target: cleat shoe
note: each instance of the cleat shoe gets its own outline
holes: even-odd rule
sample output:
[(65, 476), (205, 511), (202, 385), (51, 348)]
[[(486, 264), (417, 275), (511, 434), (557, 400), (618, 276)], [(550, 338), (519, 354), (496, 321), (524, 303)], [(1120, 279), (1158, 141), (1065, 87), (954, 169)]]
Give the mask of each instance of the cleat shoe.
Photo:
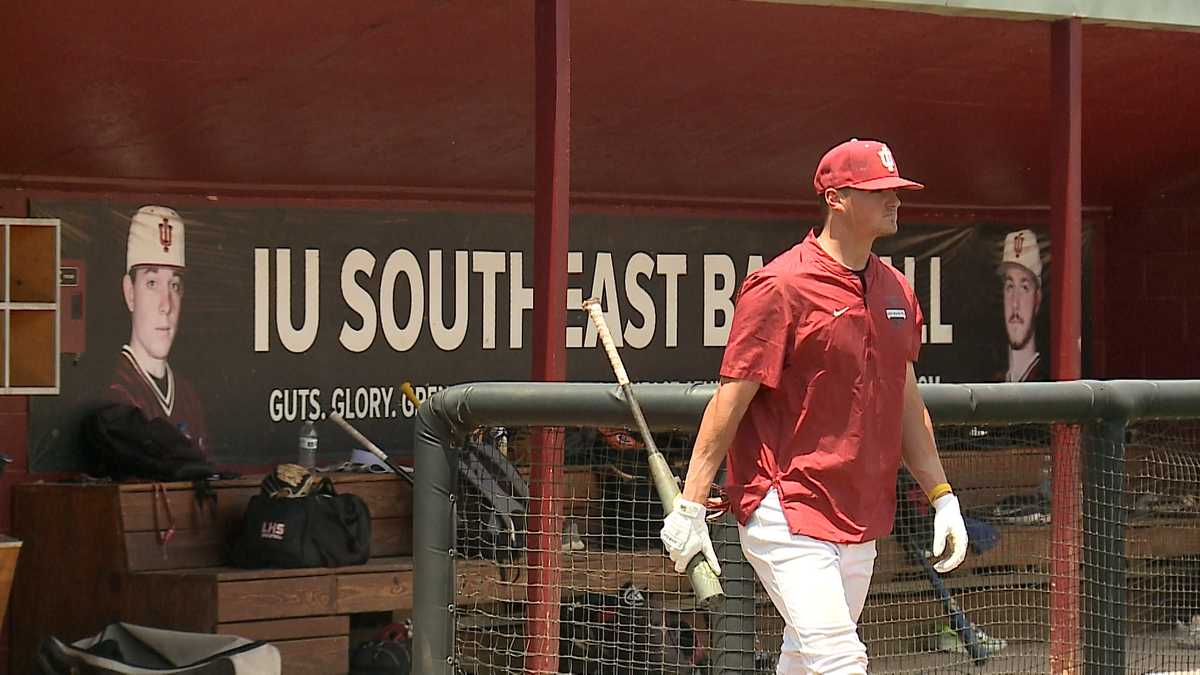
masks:
[[(936, 650), (959, 654), (968, 654), (967, 649), (951, 626), (942, 624), (936, 638)], [(975, 628), (977, 638), (984, 647), (988, 655), (992, 655), (1004, 650), (1007, 646), (1006, 640), (989, 636), (980, 627)]]
[(1186, 623), (1181, 622), (1177, 622), (1175, 626), (1176, 643), (1182, 647), (1190, 649), (1200, 649), (1200, 614), (1192, 616), (1190, 622)]
[(576, 520), (568, 520), (562, 532), (562, 550), (579, 551), (586, 549), (583, 541)]

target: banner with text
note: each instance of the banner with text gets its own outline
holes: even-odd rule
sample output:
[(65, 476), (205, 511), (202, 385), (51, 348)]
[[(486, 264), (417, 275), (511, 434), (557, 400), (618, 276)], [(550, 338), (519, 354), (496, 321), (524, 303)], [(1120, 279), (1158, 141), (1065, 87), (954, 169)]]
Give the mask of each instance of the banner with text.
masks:
[[(413, 407), (400, 393), (400, 383), (411, 382), (420, 398), (460, 382), (528, 380), (531, 369), (533, 287), (532, 220), (527, 214), (326, 209), (162, 202), (156, 205), (92, 200), (35, 201), (33, 216), (61, 218), (63, 267), (76, 269), (77, 286), (64, 287), (64, 350), (61, 396), (31, 398), (30, 461), (34, 470), (80, 470), (87, 465), (76, 431), (83, 414), (141, 380), (186, 432), (204, 430), (207, 452), (222, 463), (265, 463), (294, 460), (298, 429), (304, 420), (318, 420), (321, 462), (344, 460), (354, 442), (323, 418), (338, 411), (385, 450), (402, 458), (410, 454)], [(613, 376), (579, 305), (585, 297), (601, 297), (631, 378), (637, 381), (714, 381), (740, 279), (801, 239), (812, 224), (789, 219), (721, 218), (593, 213), (571, 217), (566, 338), (570, 380), (611, 382)], [(1045, 377), (1050, 243), (1045, 231), (987, 222), (970, 225), (933, 225), (903, 220), (898, 235), (878, 242), (875, 251), (907, 275), (927, 317), (918, 372), (923, 381), (958, 382)], [(148, 265), (154, 273), (127, 275), (129, 265)]]

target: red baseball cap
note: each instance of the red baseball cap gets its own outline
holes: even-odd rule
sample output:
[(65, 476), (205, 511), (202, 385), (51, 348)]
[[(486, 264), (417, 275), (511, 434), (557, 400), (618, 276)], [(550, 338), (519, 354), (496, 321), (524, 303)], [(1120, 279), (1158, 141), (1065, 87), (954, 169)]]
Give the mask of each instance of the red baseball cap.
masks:
[(820, 160), (814, 179), (814, 184), (817, 194), (822, 194), (829, 188), (851, 188), (870, 191), (896, 189), (923, 190), (922, 184), (900, 177), (895, 159), (887, 145), (879, 141), (851, 139), (830, 149)]

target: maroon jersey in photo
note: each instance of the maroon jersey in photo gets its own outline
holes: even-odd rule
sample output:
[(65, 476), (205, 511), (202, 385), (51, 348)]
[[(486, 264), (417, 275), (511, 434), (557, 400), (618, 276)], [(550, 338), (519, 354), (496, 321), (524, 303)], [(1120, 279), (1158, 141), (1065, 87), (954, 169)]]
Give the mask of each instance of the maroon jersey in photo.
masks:
[(208, 432), (202, 404), (191, 385), (185, 380), (176, 376), (170, 366), (166, 365), (164, 390), (160, 390), (151, 377), (137, 362), (129, 347), (125, 345), (118, 359), (111, 383), (106, 393), (109, 400), (140, 407), (149, 419), (164, 418), (179, 429), (184, 435), (190, 438), (198, 449), (207, 454), (208, 450)]

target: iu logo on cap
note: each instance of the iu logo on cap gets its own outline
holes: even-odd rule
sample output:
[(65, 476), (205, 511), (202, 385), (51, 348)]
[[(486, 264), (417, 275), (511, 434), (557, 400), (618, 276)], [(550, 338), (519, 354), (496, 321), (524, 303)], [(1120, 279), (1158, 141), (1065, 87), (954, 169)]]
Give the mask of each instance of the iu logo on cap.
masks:
[(882, 144), (878, 154), (882, 164), (890, 173), (894, 173), (896, 170), (896, 165), (892, 154), (888, 146)]
[(173, 229), (167, 218), (163, 218), (159, 226), (159, 239), (164, 253), (168, 253), (172, 243), (172, 231)]
[(1020, 257), (1023, 249), (1024, 241), (1024, 234), (1018, 234), (1014, 237), (1013, 241), (1014, 257)]

